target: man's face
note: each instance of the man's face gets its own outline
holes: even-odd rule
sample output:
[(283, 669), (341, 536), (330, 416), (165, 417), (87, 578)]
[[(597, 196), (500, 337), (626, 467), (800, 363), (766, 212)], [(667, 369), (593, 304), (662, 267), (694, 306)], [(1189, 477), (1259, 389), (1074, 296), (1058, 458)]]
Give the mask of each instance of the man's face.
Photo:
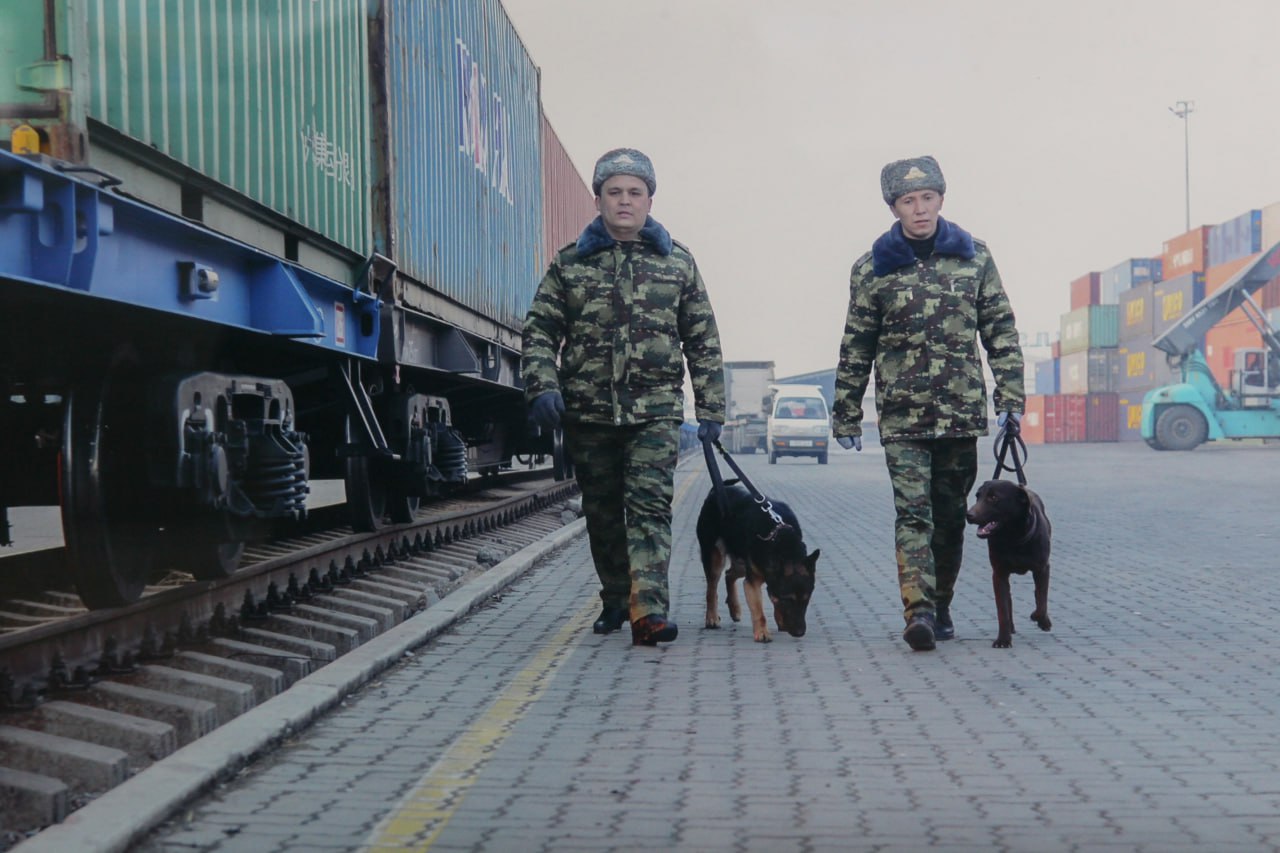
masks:
[(901, 224), (905, 235), (913, 239), (926, 239), (933, 235), (936, 230), (940, 211), (943, 205), (943, 196), (933, 190), (919, 190), (902, 195), (893, 202), (892, 211)]
[(615, 239), (624, 240), (636, 239), (646, 220), (652, 205), (652, 200), (645, 182), (640, 178), (629, 175), (616, 175), (606, 180), (601, 186), (600, 195), (596, 200), (596, 205), (607, 230)]

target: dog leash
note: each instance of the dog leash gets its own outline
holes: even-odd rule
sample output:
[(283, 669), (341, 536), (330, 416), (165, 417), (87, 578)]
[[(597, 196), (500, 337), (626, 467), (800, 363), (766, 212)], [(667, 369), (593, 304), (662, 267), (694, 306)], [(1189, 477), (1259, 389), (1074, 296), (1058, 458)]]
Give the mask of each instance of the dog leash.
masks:
[[(997, 461), (995, 470), (992, 479), (1000, 479), (1002, 471), (1014, 471), (1020, 486), (1027, 486), (1027, 479), (1024, 473), (1023, 466), (1028, 457), (1028, 453), (1026, 445), (1020, 434), (1020, 429), (1011, 418), (998, 433), (993, 447)], [(1006, 453), (1010, 456), (1012, 463), (1012, 468), (1005, 461)], [(1014, 425), (1011, 431), (1009, 424)]]
[(787, 526), (766, 497), (757, 490), (746, 475), (723, 447), (717, 438), (713, 441), (703, 441), (704, 451), (722, 515), (727, 514), (727, 499), (721, 474), (711, 449), (713, 445), (747, 489), (755, 502), (775, 523), (775, 530)]
[[(706, 462), (722, 517), (727, 516), (727, 498), (721, 472), (713, 454), (711, 441), (703, 440), (702, 443)], [(717, 447), (720, 442), (716, 441)]]

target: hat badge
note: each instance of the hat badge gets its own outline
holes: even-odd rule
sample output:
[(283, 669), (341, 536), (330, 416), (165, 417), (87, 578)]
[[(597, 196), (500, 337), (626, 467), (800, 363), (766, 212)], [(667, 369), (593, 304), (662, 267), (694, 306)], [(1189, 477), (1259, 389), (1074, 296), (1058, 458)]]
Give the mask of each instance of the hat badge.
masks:
[(902, 179), (908, 181), (925, 179), (927, 176), (918, 166), (912, 165), (910, 169), (904, 174)]

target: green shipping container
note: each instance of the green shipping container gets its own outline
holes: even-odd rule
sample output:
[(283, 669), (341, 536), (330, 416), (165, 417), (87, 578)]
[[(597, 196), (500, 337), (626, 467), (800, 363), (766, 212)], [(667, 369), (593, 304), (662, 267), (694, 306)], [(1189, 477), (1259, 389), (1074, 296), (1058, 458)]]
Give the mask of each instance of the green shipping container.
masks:
[(366, 0), (88, 0), (89, 116), (359, 254), (367, 254), (370, 247), (369, 99)]
[(1084, 306), (1062, 315), (1060, 329), (1060, 352), (1062, 356), (1094, 348), (1117, 347), (1118, 343), (1119, 321), (1118, 304)]

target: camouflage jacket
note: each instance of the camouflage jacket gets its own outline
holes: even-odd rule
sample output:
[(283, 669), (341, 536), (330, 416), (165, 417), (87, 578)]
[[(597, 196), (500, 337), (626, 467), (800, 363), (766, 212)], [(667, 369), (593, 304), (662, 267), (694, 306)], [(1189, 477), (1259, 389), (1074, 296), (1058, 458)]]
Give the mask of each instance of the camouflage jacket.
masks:
[(852, 268), (849, 307), (837, 370), (832, 432), (837, 436), (861, 436), (862, 402), (873, 364), (876, 376), (876, 405), (882, 441), (986, 435), (988, 427), (985, 386), (978, 342), (982, 345), (995, 380), (994, 403), (996, 411), (1024, 411), (1023, 362), (1013, 313), (987, 245), (940, 217), (933, 253), (927, 260), (919, 261), (897, 222)]
[(577, 242), (560, 249), (541, 282), (525, 320), (523, 336), (523, 373), (527, 401), (553, 389), (562, 392), (568, 422), (626, 425), (663, 419), (683, 420), (684, 361), (688, 362), (697, 418), (723, 422), (725, 415), (724, 379), (720, 344), (714, 314), (695, 262), (687, 247), (673, 241), (664, 227), (649, 216), (638, 241), (615, 242), (598, 217), (584, 231)]

